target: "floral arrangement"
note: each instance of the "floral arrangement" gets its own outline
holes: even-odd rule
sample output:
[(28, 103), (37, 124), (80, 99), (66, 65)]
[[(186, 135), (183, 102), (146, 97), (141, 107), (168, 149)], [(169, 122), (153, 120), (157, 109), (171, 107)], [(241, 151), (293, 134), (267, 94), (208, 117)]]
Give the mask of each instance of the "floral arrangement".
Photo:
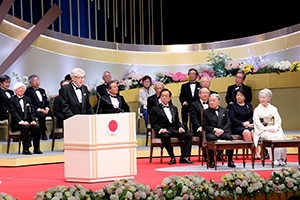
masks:
[(199, 75), (197, 79), (198, 80), (199, 80), (203, 77), (205, 76), (211, 78), (209, 79), (215, 78), (215, 72), (206, 64), (200, 64), (200, 65), (197, 69), (198, 73), (199, 71)]
[(134, 182), (130, 180), (124, 179), (122, 180), (117, 180), (113, 183), (103, 187), (101, 190), (95, 191), (93, 195), (96, 199), (111, 200), (127, 199), (136, 200), (140, 200), (153, 199), (152, 196), (153, 196), (153, 192), (149, 186), (148, 185), (146, 186), (137, 182)]
[(59, 94), (55, 95), (51, 93), (52, 92), (47, 91), (47, 101), (49, 102), (50, 106), (53, 105), (54, 101), (54, 100), (58, 95)]
[(287, 168), (282, 168), (282, 169), (277, 171), (273, 171), (271, 176), (270, 179), (270, 184), (273, 184), (273, 189), (274, 187), (275, 192), (281, 192), (281, 194), (284, 192), (288, 192), (293, 191), (298, 192), (299, 195), (300, 193), (300, 173), (299, 166), (293, 166), (295, 167)]
[(174, 199), (180, 200), (184, 200), (191, 199), (189, 200), (200, 199), (211, 199), (215, 198), (215, 189), (217, 188), (217, 184), (213, 181), (210, 182), (205, 179), (199, 175), (197, 174), (193, 174), (195, 175), (185, 175), (184, 177), (174, 176), (168, 177), (163, 180), (160, 186), (157, 186), (154, 194), (154, 198), (157, 199), (173, 200)]
[(58, 200), (62, 199), (71, 200), (91, 200), (96, 199), (92, 190), (86, 190), (83, 186), (79, 185), (75, 185), (73, 186), (68, 186), (70, 187), (62, 186), (57, 186), (53, 188), (50, 188), (45, 192), (42, 191), (37, 193), (34, 199), (39, 200)]
[(12, 77), (15, 77), (18, 82), (23, 82), (25, 84), (26, 88), (30, 87), (30, 85), (29, 80), (27, 76), (22, 76), (24, 77), (20, 78), (18, 73), (14, 70), (12, 72)]
[(265, 193), (269, 194), (271, 190), (271, 189), (268, 185), (265, 179), (259, 177), (261, 176), (255, 172), (249, 171), (238, 170), (234, 170), (233, 172), (223, 175), (221, 179), (218, 182), (218, 195), (221, 197), (234, 197), (236, 200), (238, 195), (242, 197), (247, 196), (251, 196), (251, 198), (254, 194)]
[(229, 70), (228, 72), (225, 68), (225, 66), (227, 62), (232, 60), (225, 52), (221, 51), (217, 53), (213, 52), (215, 51), (213, 49), (211, 53), (210, 52), (208, 57), (207, 55), (207, 61), (211, 67), (214, 72), (216, 77), (226, 77), (230, 75)]
[(289, 70), (292, 72), (300, 71), (300, 61), (296, 62), (293, 62), (291, 65)]
[(88, 92), (90, 92), (89, 96), (95, 96), (96, 94), (96, 87), (101, 84), (101, 80), (98, 78), (94, 79), (92, 81), (88, 81), (86, 85), (86, 87), (87, 85), (89, 89), (90, 87), (90, 91)]
[(236, 75), (238, 71), (244, 71), (246, 63), (245, 63), (242, 61), (234, 61), (230, 60), (225, 64), (225, 68), (227, 71), (229, 76), (234, 76)]
[(0, 200), (17, 200), (15, 198), (8, 194), (1, 192), (0, 195)]

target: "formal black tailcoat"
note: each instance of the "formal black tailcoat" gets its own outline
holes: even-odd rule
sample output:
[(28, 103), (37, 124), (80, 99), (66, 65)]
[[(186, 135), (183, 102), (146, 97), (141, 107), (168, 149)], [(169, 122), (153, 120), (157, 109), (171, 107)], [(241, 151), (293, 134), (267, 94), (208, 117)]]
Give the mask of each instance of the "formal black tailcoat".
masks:
[(201, 100), (197, 100), (197, 101), (192, 102), (190, 108), (190, 119), (193, 125), (193, 128), (194, 134), (197, 133), (197, 130), (200, 126), (201, 128), (201, 109), (205, 109), (204, 108), (201, 102), (199, 101)]
[(190, 82), (183, 84), (182, 85), (180, 94), (179, 99), (181, 103), (181, 104), (185, 102), (187, 102), (189, 104), (198, 99), (199, 99), (198, 91), (200, 88), (201, 87), (199, 82), (195, 81), (197, 82), (194, 84), (196, 84), (194, 93), (194, 97), (193, 98), (190, 86), (191, 83)]
[[(32, 87), (28, 87), (30, 88), (27, 88), (24, 95), (29, 97), (31, 99), (32, 103), (32, 107), (36, 110), (39, 108), (45, 109), (47, 106), (50, 110), (50, 105), (47, 99), (47, 96), (45, 90), (41, 88), (35, 89)], [(42, 101), (39, 101), (39, 99), (35, 91), (37, 90), (41, 93), (42, 99)]]
[[(234, 85), (228, 86), (228, 87), (225, 99), (228, 105), (231, 102), (236, 102), (236, 97), (234, 96), (234, 92), (238, 86), (235, 83)], [(251, 87), (250, 87), (246, 85), (242, 84), (242, 86), (241, 87), (247, 92), (248, 96), (248, 97), (245, 101), (245, 103), (250, 103), (252, 100), (252, 94)]]
[[(101, 99), (100, 100), (99, 108), (97, 113), (100, 113), (101, 109), (103, 114), (110, 113), (120, 113), (121, 111), (113, 106), (111, 102), (110, 96), (111, 95), (107, 94), (101, 97), (107, 101), (105, 101)], [(130, 112), (130, 109), (123, 96), (119, 95), (116, 95), (117, 98), (119, 102), (119, 108), (124, 112)], [(95, 105), (95, 110), (96, 110), (98, 105)]]
[(0, 86), (0, 120), (8, 119), (8, 115), (7, 110), (9, 110), (9, 99), (5, 93), (6, 91), (12, 96), (14, 95), (13, 91), (8, 89), (7, 91), (3, 90)]
[(94, 114), (93, 109), (90, 104), (89, 97), (89, 92), (86, 86), (82, 85), (80, 89), (82, 94), (82, 103), (79, 103), (78, 99), (75, 92), (72, 84), (71, 83), (67, 85), (66, 85), (61, 88), (61, 98), (62, 108), (62, 112), (64, 115), (65, 119), (77, 114)]

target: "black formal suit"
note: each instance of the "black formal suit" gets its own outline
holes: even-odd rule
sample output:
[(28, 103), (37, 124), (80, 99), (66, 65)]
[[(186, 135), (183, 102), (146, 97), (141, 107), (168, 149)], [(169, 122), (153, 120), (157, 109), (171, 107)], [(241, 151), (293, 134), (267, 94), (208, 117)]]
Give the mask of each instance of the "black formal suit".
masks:
[[(47, 96), (45, 90), (41, 88), (35, 89), (32, 87), (28, 87), (30, 88), (27, 88), (24, 95), (27, 96), (31, 99), (32, 103), (32, 107), (35, 109), (36, 113), (36, 117), (38, 118), (40, 129), (43, 135), (43, 137), (46, 137), (45, 132), (47, 130), (46, 126), (46, 122), (45, 120), (47, 116), (52, 117), (53, 113), (50, 110), (50, 105), (47, 99)], [(46, 113), (46, 115), (38, 111), (39, 107), (40, 109), (44, 109), (48, 108), (49, 110), (47, 115)], [(40, 101), (36, 93), (36, 91), (39, 91), (42, 97), (42, 101)]]
[[(119, 95), (116, 95), (116, 97), (119, 103), (119, 109), (114, 107), (112, 104), (110, 97), (110, 94), (107, 94), (101, 97), (104, 99), (106, 100), (104, 100), (100, 99), (100, 101), (99, 108), (97, 113), (100, 113), (101, 109), (103, 114), (112, 113), (119, 113), (121, 112), (120, 109), (125, 112), (130, 112), (130, 109), (123, 96)], [(97, 108), (97, 105), (94, 106)]]
[(106, 84), (102, 84), (96, 87), (96, 91), (101, 95), (99, 96), (103, 96), (107, 94), (108, 94), (107, 87), (106, 89), (107, 85)]
[[(201, 128), (201, 109), (205, 109), (204, 108), (200, 100), (196, 100), (198, 101), (195, 101), (191, 103), (190, 114), (190, 118), (193, 125), (193, 129), (194, 133), (198, 134), (200, 136), (200, 140), (201, 138), (202, 140), (201, 133), (197, 131), (200, 126)], [(206, 103), (208, 103), (207, 101)]]
[(247, 86), (243, 84), (241, 86), (237, 86), (236, 84), (229, 86), (228, 87), (225, 99), (228, 105), (231, 102), (235, 102), (236, 100), (236, 98), (234, 94), (234, 91), (239, 89), (241, 87), (247, 92), (248, 96), (248, 98), (246, 98), (245, 103), (250, 103), (252, 100), (252, 94), (251, 87)]
[(250, 131), (254, 129), (252, 128), (247, 128), (243, 126), (243, 122), (249, 121), (251, 125), (253, 122), (253, 108), (251, 103), (245, 103), (244, 107), (240, 105), (235, 102), (233, 103), (228, 105), (228, 112), (231, 123), (231, 126), (232, 134), (237, 135), (242, 135), (243, 131), (247, 129), (248, 130)]
[(32, 121), (36, 121), (35, 110), (32, 105), (31, 100), (31, 99), (25, 95), (23, 99), (24, 111), (23, 113), (22, 108), (19, 102), (19, 98), (17, 96), (13, 96), (9, 101), (9, 111), (11, 115), (11, 123), (10, 121), (11, 131), (13, 132), (17, 131), (21, 131), (22, 135), (21, 135), (23, 143), (23, 151), (28, 150), (31, 145), (31, 139), (29, 133), (30, 130), (31, 132), (31, 136), (34, 140), (33, 141), (34, 148), (35, 150), (39, 149), (40, 139), (40, 129), (38, 125), (21, 125), (18, 123), (22, 121), (26, 121), (30, 124)]
[[(147, 103), (147, 110), (150, 112), (148, 113), (150, 117), (150, 113), (153, 107), (159, 105), (159, 99), (160, 97), (156, 94), (155, 94), (153, 95), (149, 97), (148, 96)], [(172, 100), (170, 100), (169, 105), (173, 105)]]
[(54, 100), (53, 105), (53, 111), (54, 115), (57, 119), (57, 124), (58, 128), (63, 128), (63, 125), (64, 115), (62, 111), (64, 109), (62, 109), (63, 107), (62, 106), (61, 95), (57, 96)]
[[(208, 109), (204, 110), (203, 115), (203, 129), (206, 133), (206, 140), (209, 141), (217, 141), (218, 139), (225, 140), (232, 140), (232, 138), (229, 132), (230, 124), (229, 118), (227, 113), (227, 109), (222, 107), (219, 107), (218, 112), (218, 117), (216, 114), (215, 110), (209, 107)], [(224, 133), (220, 136), (219, 137), (214, 134), (213, 130), (214, 128), (218, 128), (224, 130)], [(228, 160), (232, 160), (233, 150), (227, 150)], [(209, 152), (210, 159), (213, 160), (214, 153), (211, 149)]]
[[(150, 116), (151, 124), (152, 128), (157, 132), (158, 137), (160, 137), (162, 142), (168, 153), (171, 158), (174, 158), (174, 154), (170, 139), (171, 137), (175, 137), (184, 140), (183, 145), (181, 149), (181, 157), (190, 157), (191, 147), (192, 136), (191, 134), (187, 132), (179, 133), (179, 128), (183, 128), (179, 120), (177, 107), (173, 106), (174, 105), (169, 105), (169, 107), (172, 117), (172, 123), (171, 123), (166, 115), (162, 104), (160, 104), (152, 108), (152, 111)], [(159, 133), (160, 130), (164, 128), (168, 130), (169, 133)]]
[(12, 90), (7, 89), (6, 91), (4, 90), (0, 87), (0, 120), (3, 120), (8, 119), (8, 115), (7, 110), (9, 110), (9, 99), (7, 95), (4, 93), (8, 92), (11, 96), (11, 98), (14, 94)]
[(182, 85), (180, 94), (179, 99), (182, 105), (185, 102), (189, 103), (186, 105), (182, 106), (182, 119), (183, 125), (187, 126), (186, 125), (188, 120), (188, 115), (190, 108), (190, 104), (194, 101), (199, 99), (198, 92), (198, 91), (200, 88), (201, 87), (199, 82), (195, 81), (194, 84), (196, 85), (194, 91), (194, 96), (192, 96), (192, 94), (190, 86), (193, 83), (189, 82)]
[(86, 86), (82, 85), (79, 89), (81, 91), (82, 97), (82, 103), (80, 103), (75, 92), (74, 88), (73, 83), (69, 83), (71, 84), (66, 85), (61, 88), (61, 95), (62, 113), (64, 114), (64, 118), (66, 119), (73, 116), (77, 114), (92, 114), (94, 113), (89, 101), (89, 92)]

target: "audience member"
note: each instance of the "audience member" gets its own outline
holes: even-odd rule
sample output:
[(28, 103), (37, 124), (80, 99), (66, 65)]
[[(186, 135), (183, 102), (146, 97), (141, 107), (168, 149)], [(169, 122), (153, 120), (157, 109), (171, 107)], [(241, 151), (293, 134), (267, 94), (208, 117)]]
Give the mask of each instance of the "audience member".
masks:
[(200, 83), (196, 81), (198, 74), (197, 70), (193, 68), (190, 68), (188, 74), (190, 80), (189, 82), (182, 85), (180, 94), (179, 99), (181, 103), (182, 107), (181, 111), (182, 121), (183, 125), (185, 130), (188, 131), (187, 123), (188, 121), (188, 114), (190, 110), (190, 104), (194, 101), (198, 99), (197, 96), (197, 92), (200, 87)]
[(143, 115), (145, 123), (146, 128), (149, 129), (151, 128), (146, 125), (148, 124), (147, 121), (147, 102), (148, 97), (153, 95), (155, 94), (155, 90), (154, 89), (150, 87), (152, 81), (150, 76), (147, 75), (143, 77), (142, 80), (144, 86), (143, 89), (139, 90), (138, 95), (138, 99), (140, 107), (140, 111)]
[[(14, 92), (17, 94), (9, 99), (9, 111), (11, 115), (11, 120), (10, 124), (12, 132), (21, 131), (21, 135), (23, 146), (23, 154), (28, 155), (33, 154), (28, 150), (31, 146), (31, 138), (32, 137), (33, 138), (34, 154), (40, 154), (44, 153), (40, 149), (40, 128), (36, 122), (35, 110), (30, 98), (24, 95), (26, 87), (22, 82), (19, 82), (14, 85)], [(30, 138), (29, 132), (31, 132), (31, 136)]]
[(207, 76), (203, 76), (200, 80), (200, 86), (203, 87), (207, 87), (210, 91), (210, 94), (217, 94), (217, 92), (215, 91), (210, 90), (210, 89), (211, 79)]
[(225, 98), (228, 105), (232, 103), (236, 102), (236, 97), (234, 93), (234, 92), (240, 88), (242, 88), (247, 92), (248, 96), (246, 100), (245, 99), (245, 103), (250, 103), (252, 100), (252, 96), (251, 87), (244, 85), (243, 83), (245, 80), (246, 76), (244, 72), (240, 71), (239, 71), (236, 76), (235, 83), (236, 81), (236, 84), (229, 86), (228, 85), (227, 93)]
[(64, 114), (64, 118), (66, 119), (73, 116), (77, 114), (92, 114), (94, 113), (89, 101), (89, 93), (86, 86), (84, 85), (83, 85), (85, 78), (85, 71), (79, 68), (75, 68), (71, 71), (70, 75), (72, 78), (72, 82), (69, 84), (61, 88), (61, 91), (60, 96), (61, 94), (62, 113)]
[[(221, 99), (220, 101), (220, 96), (217, 94), (211, 94), (209, 98), (209, 108), (203, 111), (203, 129), (206, 133), (206, 140), (209, 141), (217, 141), (218, 139), (223, 140), (232, 140), (232, 138), (229, 132), (230, 122), (227, 113), (227, 109), (222, 107), (220, 107)], [(226, 153), (228, 157), (228, 167), (236, 167), (234, 163), (232, 158), (233, 156), (233, 150), (226, 150)], [(210, 164), (210, 168), (214, 168), (215, 165), (214, 160), (214, 152), (213, 150), (209, 150)]]
[(2, 75), (1, 77), (0, 75), (0, 120), (7, 120), (8, 118), (8, 112), (7, 112), (9, 109), (9, 100), (14, 94), (14, 92), (12, 90), (8, 89), (10, 87), (10, 83), (11, 81), (10, 77), (6, 75)]
[[(231, 122), (231, 126), (232, 134), (236, 135), (240, 135), (243, 136), (244, 140), (247, 141), (253, 141), (253, 108), (251, 103), (246, 103), (246, 99), (248, 98), (248, 94), (244, 88), (238, 88), (240, 89), (234, 91), (234, 94), (236, 98), (235, 102), (228, 105), (228, 114)], [(255, 154), (256, 159), (260, 159), (260, 155), (258, 149), (256, 151), (256, 156)]]
[[(102, 78), (104, 82), (105, 83), (98, 85), (100, 86), (97, 86), (96, 90), (100, 96), (104, 96), (104, 95), (108, 94), (107, 86), (108, 85), (106, 84), (112, 80), (111, 73), (109, 71), (105, 71), (103, 74)], [(99, 99), (98, 95), (97, 98)]]
[(50, 110), (50, 105), (47, 99), (47, 97), (46, 93), (44, 89), (40, 88), (40, 80), (39, 78), (35, 73), (28, 78), (30, 83), (31, 87), (27, 88), (25, 94), (25, 96), (27, 96), (31, 99), (32, 105), (36, 112), (35, 114), (38, 119), (41, 133), (42, 133), (42, 138), (43, 140), (47, 140), (46, 129), (47, 131), (46, 124), (46, 120), (45, 120), (47, 116), (52, 117), (53, 113)]
[(95, 105), (96, 109), (95, 109), (97, 112), (97, 108), (99, 105), (98, 112), (96, 113), (100, 113), (101, 109), (103, 114), (110, 113), (119, 113), (124, 111), (125, 112), (130, 112), (130, 109), (123, 96), (119, 95), (118, 92), (118, 86), (116, 82), (117, 81), (111, 81), (107, 83), (107, 86), (108, 94), (107, 94), (101, 97), (104, 99), (100, 99), (100, 104)]
[(157, 132), (158, 137), (160, 137), (162, 142), (168, 153), (171, 158), (170, 164), (176, 164), (176, 160), (171, 143), (170, 138), (175, 137), (184, 140), (183, 144), (181, 148), (181, 157), (178, 163), (194, 163), (187, 158), (191, 153), (191, 147), (192, 135), (184, 130), (184, 129), (179, 121), (178, 112), (177, 107), (169, 104), (172, 94), (168, 89), (163, 89), (160, 94), (161, 104), (158, 105), (152, 108), (152, 111), (150, 116), (152, 128)]
[(70, 75), (71, 74), (67, 74), (64, 79), (65, 80), (69, 81), (70, 83), (72, 80), (72, 79)]
[[(277, 108), (269, 103), (272, 97), (272, 92), (268, 89), (264, 89), (259, 92), (259, 98), (260, 104), (255, 108), (254, 113), (253, 119), (254, 123), (254, 143), (257, 147), (259, 138), (262, 138), (270, 140), (282, 140), (286, 139), (286, 138), (282, 129), (281, 124), (282, 121), (277, 109)], [(280, 165), (284, 166), (286, 164), (286, 160), (287, 148), (274, 148), (274, 165)], [(272, 152), (269, 147), (270, 158), (272, 158)]]

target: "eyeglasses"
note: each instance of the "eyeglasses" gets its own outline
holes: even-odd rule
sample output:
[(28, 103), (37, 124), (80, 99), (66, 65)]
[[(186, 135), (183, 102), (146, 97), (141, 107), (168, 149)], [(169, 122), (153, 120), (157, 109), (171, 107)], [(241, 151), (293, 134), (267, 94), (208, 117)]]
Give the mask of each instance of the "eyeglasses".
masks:
[(75, 78), (83, 80), (86, 78), (85, 76), (81, 77), (75, 76)]

